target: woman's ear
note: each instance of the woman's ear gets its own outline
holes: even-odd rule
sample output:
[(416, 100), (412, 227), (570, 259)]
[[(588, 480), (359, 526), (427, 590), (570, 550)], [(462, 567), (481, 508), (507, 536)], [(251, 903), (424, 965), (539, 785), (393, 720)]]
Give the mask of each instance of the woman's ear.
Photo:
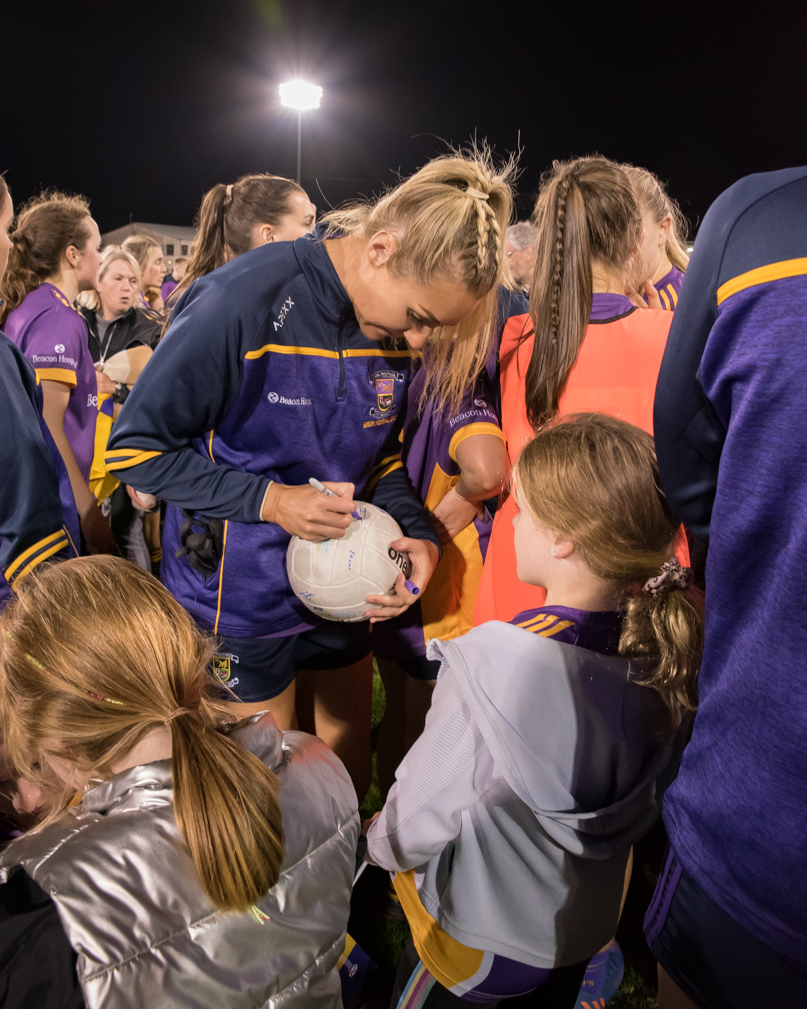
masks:
[(672, 224), (672, 217), (668, 213), (662, 220), (659, 225), (659, 245), (666, 245), (666, 244)]
[(398, 242), (398, 238), (393, 232), (386, 230), (382, 230), (373, 235), (368, 244), (367, 249), (367, 258), (372, 266), (385, 266), (397, 248)]
[(268, 244), (275, 241), (273, 227), (269, 224), (262, 224), (259, 228), (259, 232), (260, 244), (263, 245)]

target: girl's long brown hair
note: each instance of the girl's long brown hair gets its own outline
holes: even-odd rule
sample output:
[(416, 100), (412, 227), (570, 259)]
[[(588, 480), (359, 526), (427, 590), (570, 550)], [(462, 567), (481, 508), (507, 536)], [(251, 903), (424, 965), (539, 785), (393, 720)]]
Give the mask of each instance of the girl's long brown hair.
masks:
[(570, 373), (575, 363), (588, 325), (592, 296), (592, 266), (597, 259), (621, 270), (627, 269), (639, 246), (642, 217), (631, 182), (620, 166), (604, 157), (590, 156), (567, 162), (555, 161), (551, 170), (543, 175), (540, 193), (533, 216), (538, 232), (534, 273), (530, 291), (530, 309), (534, 330), (533, 349), (526, 377), (526, 401), (528, 418), (536, 430), (554, 416)]
[(284, 852), (277, 778), (265, 764), (219, 730), (228, 717), (225, 704), (215, 699), (208, 667), (215, 645), (197, 630), (184, 610), (152, 576), (122, 559), (95, 555), (52, 565), (19, 584), (17, 594), (0, 619), (0, 721), (7, 757), (15, 775), (39, 784), (52, 804), (49, 822), (63, 811), (76, 785), (61, 784), (48, 769), (50, 760), (65, 760), (79, 776), (104, 779), (150, 731), (170, 722), (175, 815), (205, 890), (216, 908), (243, 912), (268, 892), (278, 879)]
[(0, 323), (35, 289), (48, 277), (58, 273), (63, 253), (71, 245), (82, 251), (89, 237), (88, 223), (90, 212), (88, 201), (83, 196), (69, 195), (56, 191), (45, 191), (28, 202), (18, 213), (15, 226), (10, 235), (13, 246), (10, 251), (7, 270), (0, 282), (0, 295), (5, 300), (0, 310)]
[(625, 610), (619, 648), (620, 654), (645, 659), (641, 682), (657, 691), (667, 707), (667, 730), (679, 727), (686, 714), (697, 708), (697, 678), (703, 651), (704, 616), (701, 593), (694, 589), (676, 589), (653, 597), (640, 591), (647, 580), (659, 573), (662, 564), (671, 557), (679, 529), (662, 492), (653, 440), (649, 434), (621, 420), (602, 414), (579, 414), (545, 428), (521, 451), (516, 466), (516, 482), (521, 502), (545, 525), (571, 539), (579, 556), (597, 577), (611, 583), (622, 593)]

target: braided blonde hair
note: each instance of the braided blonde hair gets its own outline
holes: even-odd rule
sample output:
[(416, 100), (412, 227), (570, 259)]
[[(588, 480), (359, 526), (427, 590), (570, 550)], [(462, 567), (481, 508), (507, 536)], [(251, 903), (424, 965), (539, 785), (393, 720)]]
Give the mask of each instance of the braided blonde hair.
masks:
[(473, 148), (435, 159), (375, 202), (356, 203), (325, 215), (326, 239), (354, 233), (370, 238), (381, 230), (392, 230), (400, 237), (387, 265), (391, 276), (408, 279), (423, 287), (441, 283), (457, 284), (480, 299), (475, 309), (457, 325), (435, 329), (423, 354), (426, 376), (422, 397), (433, 399), (439, 407), (455, 408), (464, 392), (483, 369), (491, 346), (496, 310), (496, 287), (502, 278), (504, 234), (511, 216), (512, 196), (510, 181), (515, 167), (511, 158), (502, 168), (495, 168), (489, 150)]

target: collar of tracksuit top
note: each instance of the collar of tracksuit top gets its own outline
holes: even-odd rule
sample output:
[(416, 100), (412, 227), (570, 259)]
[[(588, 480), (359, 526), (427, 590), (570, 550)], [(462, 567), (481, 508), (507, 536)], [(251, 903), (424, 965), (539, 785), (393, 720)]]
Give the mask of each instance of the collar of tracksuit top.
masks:
[[(162, 578), (200, 624), (224, 635), (251, 638), (292, 631), (312, 619), (290, 590), (284, 566), (289, 535), (278, 525), (258, 522), (260, 506), (269, 478), (291, 485), (307, 485), (309, 478), (354, 482), (358, 499), (372, 499), (395, 517), (407, 535), (437, 541), (424, 509), (414, 498), (401, 464), (399, 436), (410, 375), (409, 349), (390, 349), (360, 333), (351, 303), (317, 235), (291, 243), (279, 243), (253, 250), (193, 284), (178, 303), (170, 329), (134, 389), (114, 429), (106, 459), (109, 469), (136, 489), (155, 493), (173, 505), (166, 517)], [(175, 559), (183, 508), (224, 521), (219, 565), (207, 578), (192, 570), (186, 557)]]

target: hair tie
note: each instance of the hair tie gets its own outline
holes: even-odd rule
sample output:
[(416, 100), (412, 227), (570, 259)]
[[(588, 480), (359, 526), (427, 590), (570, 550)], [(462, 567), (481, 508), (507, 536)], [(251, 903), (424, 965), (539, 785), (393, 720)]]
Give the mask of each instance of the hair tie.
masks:
[(164, 719), (164, 724), (168, 725), (175, 719), (185, 714), (189, 714), (192, 710), (185, 707), (177, 708)]
[(232, 200), (234, 184), (228, 184), (226, 187), (225, 197), (225, 201), (230, 201)]
[(471, 196), (471, 197), (485, 201), (489, 201), (489, 195), (481, 191), (471, 187), (468, 187), (466, 190), (467, 195)]
[(653, 596), (667, 593), (673, 589), (687, 590), (693, 581), (693, 573), (690, 567), (683, 568), (676, 557), (664, 562), (658, 575), (651, 578), (644, 584), (642, 591), (646, 594)]

